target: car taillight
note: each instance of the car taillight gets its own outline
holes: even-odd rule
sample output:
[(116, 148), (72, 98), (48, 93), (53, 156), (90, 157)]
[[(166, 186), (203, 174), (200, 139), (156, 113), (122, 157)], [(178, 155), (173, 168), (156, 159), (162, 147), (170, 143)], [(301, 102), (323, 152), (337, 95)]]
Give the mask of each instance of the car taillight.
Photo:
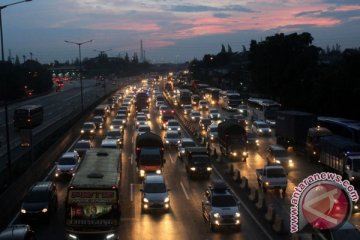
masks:
[(142, 149), (138, 147), (137, 146), (136, 151), (140, 151)]
[(174, 113), (174, 110), (172, 110), (171, 113)]

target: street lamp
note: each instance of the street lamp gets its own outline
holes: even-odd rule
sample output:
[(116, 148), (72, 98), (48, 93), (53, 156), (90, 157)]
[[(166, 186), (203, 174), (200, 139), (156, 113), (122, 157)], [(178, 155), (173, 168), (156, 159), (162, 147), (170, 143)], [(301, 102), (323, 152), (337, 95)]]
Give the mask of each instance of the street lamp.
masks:
[(83, 112), (84, 107), (83, 104), (83, 92), (82, 75), (82, 68), (81, 51), (81, 45), (83, 45), (83, 44), (92, 42), (94, 40), (90, 40), (83, 42), (74, 42), (65, 40), (66, 43), (69, 43), (78, 45), (79, 53), (79, 65), (80, 77), (81, 93), (81, 111)]
[[(4, 79), (4, 105), (5, 115), (6, 135), (7, 151), (8, 163), (9, 175), (9, 179), (11, 179), (11, 155), (10, 140), (9, 127), (8, 112), (7, 93), (7, 81), (8, 80)], [(3, 38), (2, 19), (2, 14), (1, 16), (2, 9), (6, 8), (6, 7), (18, 4), (25, 2), (29, 2), (33, 0), (22, 0), (24, 1), (20, 1), (13, 3), (11, 3), (6, 5), (0, 6), (0, 30), (1, 50), (1, 59), (3, 63), (5, 61), (4, 56), (4, 47)]]

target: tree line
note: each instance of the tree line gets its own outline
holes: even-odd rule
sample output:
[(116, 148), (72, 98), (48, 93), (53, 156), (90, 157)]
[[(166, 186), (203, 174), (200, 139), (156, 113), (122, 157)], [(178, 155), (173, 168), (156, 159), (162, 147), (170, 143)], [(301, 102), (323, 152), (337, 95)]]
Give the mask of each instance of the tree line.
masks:
[(221, 86), (221, 82), (227, 82), (230, 89), (236, 89), (246, 97), (253, 96), (273, 99), (278, 101), (287, 109), (293, 109), (312, 112), (321, 115), (327, 115), (359, 119), (359, 115), (355, 109), (359, 109), (360, 83), (360, 72), (358, 68), (360, 64), (360, 48), (346, 49), (342, 51), (339, 45), (323, 49), (312, 44), (313, 38), (310, 33), (299, 33), (286, 35), (282, 33), (267, 37), (262, 41), (258, 42), (253, 39), (250, 43), (250, 49), (243, 48), (242, 52), (232, 52), (230, 45), (227, 49), (222, 45), (220, 53), (213, 55), (205, 54), (202, 60), (194, 59), (190, 64), (190, 70), (193, 78)]

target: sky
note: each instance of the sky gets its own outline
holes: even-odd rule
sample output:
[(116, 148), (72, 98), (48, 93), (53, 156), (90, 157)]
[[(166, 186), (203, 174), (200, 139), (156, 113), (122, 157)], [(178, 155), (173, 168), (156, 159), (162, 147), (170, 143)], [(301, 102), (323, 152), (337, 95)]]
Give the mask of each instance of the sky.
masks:
[[(339, 43), (342, 49), (360, 47), (360, 0), (220, 0), (76, 0), (33, 0), (1, 9), (3, 29), (5, 58), (19, 56), (20, 60), (33, 58), (42, 63), (72, 61), (78, 57), (78, 47), (74, 44), (65, 43), (64, 40), (79, 42), (94, 40), (81, 46), (82, 57), (96, 57), (100, 51), (106, 51), (109, 57), (124, 56), (126, 51), (131, 56), (136, 52), (140, 57), (140, 43), (142, 39), (146, 59), (153, 63), (160, 63), (164, 62), (179, 63), (191, 60), (195, 58), (201, 59), (204, 54), (215, 54), (219, 52), (222, 44), (231, 46), (233, 51), (242, 51), (244, 45), (248, 49), (251, 40), (262, 41), (267, 37), (279, 33), (289, 34), (307, 32), (311, 33), (314, 39), (313, 44), (323, 48), (334, 45)], [(16, 2), (16, 0), (0, 0), (0, 6)]]

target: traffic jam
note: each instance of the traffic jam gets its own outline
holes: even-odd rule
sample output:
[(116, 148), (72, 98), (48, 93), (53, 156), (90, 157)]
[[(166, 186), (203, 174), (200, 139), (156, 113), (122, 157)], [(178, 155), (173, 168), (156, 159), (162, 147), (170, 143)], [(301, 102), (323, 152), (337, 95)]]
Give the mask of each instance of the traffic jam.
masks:
[[(62, 235), (59, 239), (131, 239), (137, 238), (156, 239), (156, 233), (163, 239), (200, 239), (195, 236), (235, 239), (263, 239), (310, 239), (320, 233), (312, 231), (290, 236), (293, 220), (291, 211), (293, 195), (302, 180), (312, 174), (323, 172), (324, 164), (328, 172), (339, 172), (353, 185), (359, 178), (360, 155), (348, 154), (341, 159), (332, 155), (336, 146), (343, 145), (345, 150), (347, 142), (340, 139), (318, 123), (318, 119), (311, 114), (295, 111), (281, 111), (281, 104), (272, 100), (257, 98), (246, 99), (233, 91), (220, 89), (195, 81), (180, 79), (173, 73), (162, 76), (142, 79), (136, 83), (120, 89), (93, 110), (81, 125), (78, 139), (55, 162), (52, 170), (44, 180), (37, 183), (29, 190), (13, 223), (36, 224), (34, 230), (38, 240), (50, 235), (45, 224), (56, 225)], [(351, 226), (360, 224), (358, 213), (359, 205), (354, 201), (347, 217)], [(360, 144), (352, 144), (355, 151)], [(331, 165), (330, 161), (336, 161), (336, 166)], [(256, 225), (252, 230), (249, 225)], [(192, 235), (192, 231), (199, 235)]]

